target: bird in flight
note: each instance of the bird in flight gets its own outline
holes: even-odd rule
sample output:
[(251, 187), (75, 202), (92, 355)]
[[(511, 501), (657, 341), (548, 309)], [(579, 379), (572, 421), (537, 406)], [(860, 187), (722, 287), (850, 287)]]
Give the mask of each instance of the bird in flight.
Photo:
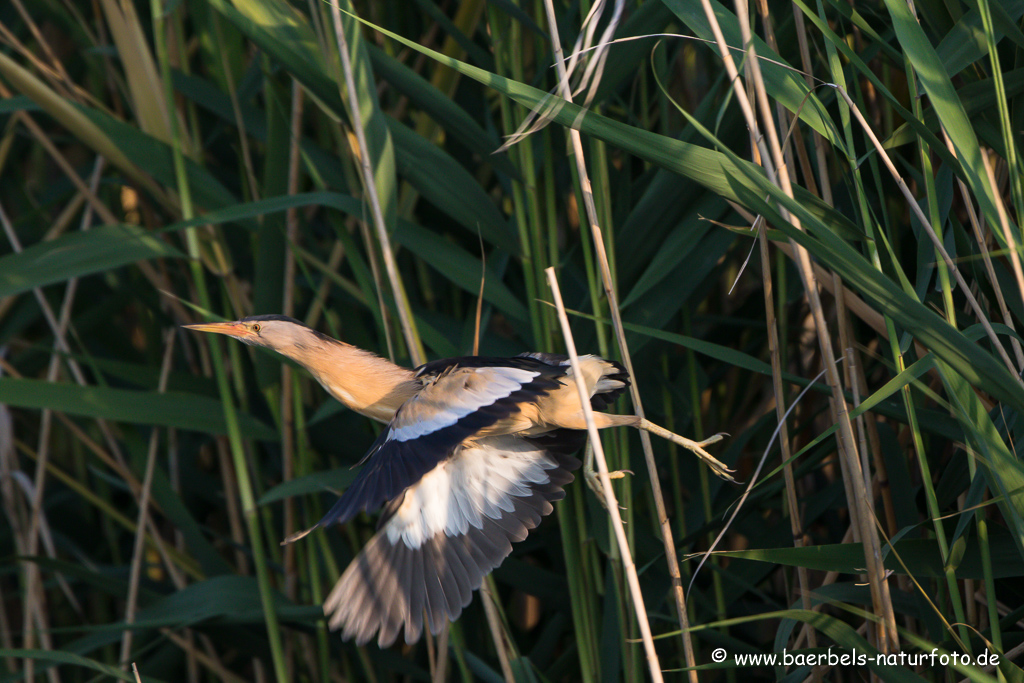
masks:
[[(362, 468), (351, 485), (317, 525), (285, 540), (290, 543), (318, 528), (347, 522), (358, 514), (383, 508), (376, 534), (345, 571), (323, 605), (331, 627), (362, 646), (377, 634), (380, 647), (391, 646), (403, 628), (406, 643), (417, 642), (425, 624), (436, 636), (445, 623), (457, 619), (487, 575), (511, 553), (512, 543), (523, 540), (553, 509), (580, 463), (574, 456), (588, 437), (581, 403), (567, 356), (533, 352), (510, 358), (474, 356), (433, 361), (411, 370), (332, 338), (284, 315), (259, 315), (232, 322), (185, 325), (188, 329), (227, 335), (245, 343), (271, 349), (302, 365), (334, 397), (352, 410), (388, 425), (361, 461)], [(590, 355), (579, 359), (593, 410), (601, 411), (629, 386), (630, 378), (621, 364)], [(702, 449), (722, 436), (695, 443), (636, 416), (594, 412), (596, 427), (632, 426), (655, 433), (697, 453), (719, 476), (731, 480), (730, 469)]]

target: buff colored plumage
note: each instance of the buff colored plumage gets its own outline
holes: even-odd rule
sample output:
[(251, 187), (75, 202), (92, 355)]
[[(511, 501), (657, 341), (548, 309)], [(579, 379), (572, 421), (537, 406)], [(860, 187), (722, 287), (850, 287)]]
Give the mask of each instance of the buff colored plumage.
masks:
[[(371, 353), (333, 339), (285, 316), (263, 315), (228, 323), (189, 325), (190, 329), (228, 335), (248, 344), (270, 348), (304, 366), (329, 393), (351, 409), (388, 425), (367, 453), (355, 481), (316, 526), (287, 540), (294, 541), (317, 528), (349, 521), (360, 512), (383, 509), (377, 533), (344, 573), (323, 605), (331, 626), (362, 645), (375, 637), (382, 648), (391, 645), (403, 629), (406, 643), (418, 641), (425, 624), (436, 635), (446, 621), (457, 619), (484, 578), (511, 553), (512, 543), (523, 540), (562, 496), (580, 462), (573, 456), (586, 442), (583, 410), (568, 361), (564, 356), (536, 353), (509, 358), (467, 357), (430, 362), (415, 370), (405, 369)], [(602, 410), (629, 386), (629, 377), (620, 364), (593, 356), (579, 359), (593, 409)], [(731, 480), (728, 469), (702, 449), (722, 437), (718, 436), (697, 444), (635, 416), (596, 412), (596, 427), (632, 426), (655, 433), (695, 452), (720, 476)]]

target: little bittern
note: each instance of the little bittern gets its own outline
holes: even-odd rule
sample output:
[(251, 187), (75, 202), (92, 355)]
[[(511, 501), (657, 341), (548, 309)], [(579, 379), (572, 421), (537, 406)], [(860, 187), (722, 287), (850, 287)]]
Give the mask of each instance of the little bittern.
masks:
[[(287, 540), (296, 540), (316, 528), (349, 521), (360, 512), (383, 508), (377, 533), (346, 570), (323, 605), (331, 627), (365, 645), (377, 632), (380, 647), (392, 645), (403, 626), (407, 644), (419, 640), (425, 619), (435, 635), (447, 620), (457, 619), (484, 578), (511, 553), (511, 543), (523, 540), (562, 496), (580, 462), (573, 456), (587, 441), (583, 411), (567, 357), (533, 352), (510, 358), (469, 357), (432, 361), (413, 371), (318, 332), (293, 319), (278, 315), (261, 315), (233, 322), (187, 325), (189, 329), (228, 335), (248, 344), (269, 348), (303, 365), (331, 395), (356, 412), (389, 424), (361, 461), (362, 471), (318, 525)], [(629, 386), (630, 378), (620, 364), (591, 355), (579, 358), (593, 409), (602, 410)], [(727, 468), (701, 448), (721, 436), (696, 443), (636, 417), (595, 412), (596, 427), (632, 426), (650, 431), (694, 451), (721, 477), (732, 479)]]

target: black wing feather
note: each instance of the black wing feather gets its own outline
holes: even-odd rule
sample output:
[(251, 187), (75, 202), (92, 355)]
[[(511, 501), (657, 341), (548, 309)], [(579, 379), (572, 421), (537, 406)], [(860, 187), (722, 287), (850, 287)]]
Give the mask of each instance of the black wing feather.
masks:
[[(513, 543), (523, 539), (552, 509), (552, 503), (565, 497), (563, 487), (574, 479), (571, 470), (579, 467), (579, 460), (564, 452), (571, 444), (564, 439), (543, 438), (528, 441), (543, 441), (548, 453), (556, 459), (558, 467), (548, 470), (550, 482), (532, 485), (529, 495), (513, 497), (514, 509), (501, 515), (499, 519), (483, 516), (481, 527), (470, 526), (465, 533), (453, 536), (440, 532), (418, 548), (410, 548), (400, 540), (392, 544), (385, 531), (378, 532), (347, 569), (325, 602), (324, 607), (332, 629), (341, 629), (343, 638), (354, 638), (357, 644), (365, 645), (376, 635), (380, 647), (390, 646), (398, 637), (398, 625), (404, 626), (406, 643), (417, 642), (425, 626), (436, 635), (447, 620), (456, 620), (472, 599), (472, 592), (480, 587), (484, 577), (500, 564), (511, 552)], [(380, 596), (394, 590), (400, 594), (383, 601)]]
[[(449, 426), (407, 441), (389, 439), (391, 428), (386, 429), (362, 461), (366, 463), (352, 484), (336, 502), (328, 512), (312, 529), (349, 521), (361, 511), (372, 511), (398, 496), (409, 486), (415, 483), (439, 463), (451, 456), (459, 445), (478, 432), (519, 411), (519, 404), (534, 400), (559, 386), (558, 380), (549, 372), (535, 378), (516, 391), (488, 406), (483, 406)], [(401, 413), (400, 408), (392, 425)]]
[[(416, 378), (422, 378), (437, 377), (452, 369), (459, 368), (504, 367), (520, 369), (539, 372), (544, 375), (550, 374), (554, 369), (558, 375), (564, 374), (564, 370), (559, 363), (548, 362), (543, 358), (524, 354), (519, 356), (509, 357), (469, 356), (435, 360), (424, 364), (416, 368)], [(537, 354), (545, 356), (554, 356), (554, 354)]]

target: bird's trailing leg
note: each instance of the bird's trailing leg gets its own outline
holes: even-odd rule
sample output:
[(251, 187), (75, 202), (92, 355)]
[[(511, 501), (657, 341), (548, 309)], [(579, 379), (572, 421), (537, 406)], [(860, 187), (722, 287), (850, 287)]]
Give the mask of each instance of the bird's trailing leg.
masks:
[(641, 418), (636, 427), (667, 440), (691, 451), (704, 461), (718, 477), (730, 481), (734, 481), (733, 471), (723, 463), (705, 451), (704, 447), (722, 440), (725, 434), (719, 433), (699, 442), (694, 441), (674, 433), (647, 420)]
[(725, 435), (720, 433), (700, 442), (696, 442), (672, 432), (636, 415), (616, 415), (604, 413), (594, 413), (595, 426), (599, 429), (614, 427), (629, 426), (643, 430), (667, 440), (693, 452), (707, 464), (718, 477), (730, 481), (735, 481), (731, 470), (723, 463), (705, 451), (704, 447), (722, 440)]
[[(599, 473), (595, 470), (594, 465), (595, 459), (593, 445), (588, 441), (586, 446), (584, 464), (583, 466), (584, 478), (587, 484), (595, 494), (602, 506), (606, 506), (606, 503), (601, 482), (599, 477)], [(609, 472), (609, 479), (619, 479), (625, 477), (626, 474), (634, 474), (628, 470), (618, 470)]]

